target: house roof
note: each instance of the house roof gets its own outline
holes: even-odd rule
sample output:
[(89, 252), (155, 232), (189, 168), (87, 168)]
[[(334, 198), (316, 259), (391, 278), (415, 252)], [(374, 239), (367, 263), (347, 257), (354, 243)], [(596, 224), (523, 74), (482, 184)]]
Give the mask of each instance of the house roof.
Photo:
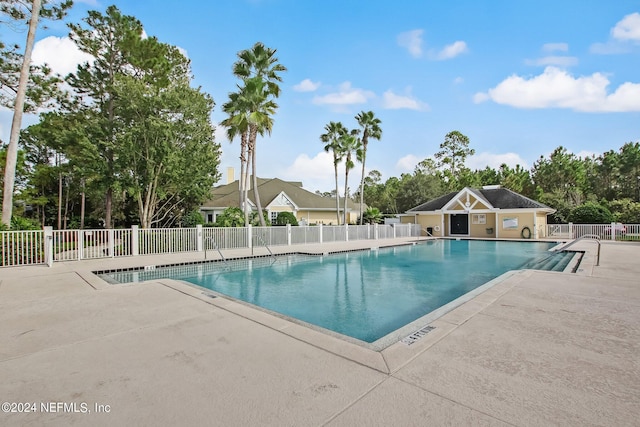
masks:
[(466, 188), (458, 192), (452, 192), (427, 202), (408, 210), (407, 212), (420, 212), (441, 210), (453, 199), (458, 195), (467, 191), (475, 195), (479, 199), (495, 209), (541, 209), (554, 210), (545, 205), (506, 188), (492, 188), (479, 189)]
[[(296, 205), (298, 209), (308, 209), (335, 210), (336, 203), (335, 198), (324, 197), (309, 191), (302, 188), (302, 183), (295, 181), (285, 181), (278, 178), (265, 179), (263, 178), (257, 178), (258, 184), (258, 190), (262, 206), (266, 207), (283, 192), (290, 201)], [(215, 187), (212, 190), (210, 199), (201, 206), (203, 207), (216, 208), (239, 207), (239, 184), (237, 179), (231, 183)], [(357, 210), (359, 205), (350, 199), (348, 199), (348, 209)], [(248, 195), (250, 202), (255, 205), (252, 183)], [(344, 198), (341, 198), (341, 210), (344, 205)]]

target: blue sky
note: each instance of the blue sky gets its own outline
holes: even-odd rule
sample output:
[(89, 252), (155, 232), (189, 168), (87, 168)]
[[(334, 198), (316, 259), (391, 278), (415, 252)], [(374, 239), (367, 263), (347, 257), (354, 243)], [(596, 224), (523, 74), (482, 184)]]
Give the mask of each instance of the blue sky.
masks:
[[(258, 175), (302, 181), (306, 189), (327, 191), (334, 188), (331, 156), (323, 152), (319, 137), (328, 121), (341, 121), (348, 127), (357, 127), (354, 117), (360, 110), (373, 110), (382, 121), (383, 139), (370, 142), (366, 170), (378, 169), (385, 179), (411, 171), (419, 161), (436, 153), (447, 132), (457, 130), (468, 136), (477, 154), (466, 163), (472, 168), (497, 167), (502, 163), (530, 168), (536, 160), (561, 144), (580, 156), (597, 154), (640, 139), (640, 0), (570, 0), (560, 1), (464, 0), (447, 2), (433, 1), (245, 0), (179, 1), (117, 1), (88, 0), (77, 2), (67, 21), (78, 22), (89, 9), (103, 10), (111, 4), (141, 20), (147, 33), (185, 50), (191, 60), (195, 82), (217, 101), (212, 121), (219, 123), (224, 117), (220, 109), (237, 82), (230, 70), (238, 52), (259, 41), (276, 50), (281, 63), (287, 67), (273, 133), (258, 142)], [(61, 23), (52, 23), (48, 29), (38, 31), (34, 62), (49, 62), (56, 71), (69, 72), (83, 58), (66, 38), (67, 30)], [(238, 141), (229, 144), (220, 128), (216, 135), (223, 148), (222, 171), (231, 166), (239, 170)], [(0, 112), (0, 136), (7, 142), (11, 114)], [(360, 171), (359, 164), (350, 177), (351, 188), (356, 189)]]

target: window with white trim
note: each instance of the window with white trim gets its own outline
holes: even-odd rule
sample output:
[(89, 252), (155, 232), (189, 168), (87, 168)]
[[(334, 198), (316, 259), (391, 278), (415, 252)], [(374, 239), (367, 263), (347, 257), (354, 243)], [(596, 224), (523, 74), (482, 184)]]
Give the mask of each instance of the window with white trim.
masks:
[(271, 224), (274, 225), (276, 224), (277, 217), (279, 213), (280, 212), (276, 212), (272, 211), (271, 210), (270, 215)]
[(473, 214), (472, 217), (472, 224), (486, 224), (486, 214)]

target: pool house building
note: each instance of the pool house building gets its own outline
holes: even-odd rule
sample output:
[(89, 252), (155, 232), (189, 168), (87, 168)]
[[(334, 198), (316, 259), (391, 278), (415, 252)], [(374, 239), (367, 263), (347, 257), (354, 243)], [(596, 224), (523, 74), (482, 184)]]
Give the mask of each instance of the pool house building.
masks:
[(457, 192), (452, 192), (408, 210), (401, 218), (401, 222), (420, 224), (424, 234), (430, 234), (436, 237), (473, 237), (478, 238), (537, 239), (545, 237), (547, 225), (547, 215), (554, 213), (554, 209), (499, 185), (491, 185), (479, 189), (467, 187)]

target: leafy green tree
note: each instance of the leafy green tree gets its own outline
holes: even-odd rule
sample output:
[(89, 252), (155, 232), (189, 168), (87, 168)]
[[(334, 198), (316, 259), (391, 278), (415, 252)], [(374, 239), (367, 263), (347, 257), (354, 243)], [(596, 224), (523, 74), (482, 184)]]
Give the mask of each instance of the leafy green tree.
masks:
[(134, 74), (117, 76), (115, 87), (116, 100), (115, 105), (123, 128), (117, 154), (122, 166), (124, 189), (137, 200), (141, 227), (147, 228), (173, 214), (175, 207), (189, 200), (199, 203), (208, 195), (211, 187), (218, 177), (219, 145), (213, 141), (214, 130), (210, 120), (214, 101), (208, 96), (189, 86), (190, 80), (188, 61), (175, 47), (160, 43), (155, 38), (146, 38), (138, 46), (143, 60), (133, 65)]
[(621, 185), (623, 198), (624, 197), (630, 198), (640, 203), (640, 142), (630, 142), (623, 145), (620, 150), (619, 159), (619, 169), (621, 177)]
[(117, 98), (116, 87), (118, 77), (132, 74), (134, 69), (132, 65), (142, 58), (136, 58), (143, 43), (143, 28), (141, 22), (134, 17), (124, 15), (114, 6), (109, 6), (104, 15), (97, 11), (89, 11), (87, 17), (83, 19), (84, 24), (70, 24), (70, 37), (81, 51), (89, 54), (95, 58), (93, 62), (79, 65), (76, 72), (67, 77), (67, 81), (74, 90), (75, 98), (68, 106), (69, 113), (83, 116), (86, 140), (91, 142), (92, 146), (86, 148), (93, 153), (86, 156), (87, 163), (101, 178), (93, 183), (104, 192), (105, 227), (110, 228), (112, 224), (112, 216), (114, 192), (121, 188), (118, 177), (122, 176), (118, 154), (119, 147), (122, 142), (122, 136), (119, 130), (124, 128), (119, 120), (116, 102)]
[(608, 203), (608, 207), (614, 216), (614, 221), (627, 224), (640, 224), (640, 202), (635, 202), (628, 198), (614, 200)]
[(359, 213), (361, 226), (363, 219), (364, 194), (365, 174), (365, 166), (367, 150), (369, 138), (378, 140), (382, 137), (381, 120), (375, 117), (373, 111), (361, 111), (356, 117), (357, 122), (362, 129), (362, 140), (361, 138), (362, 147), (360, 151), (361, 154), (358, 159), (361, 163), (362, 169), (360, 187), (360, 208)]
[(529, 171), (518, 164), (514, 169), (505, 164), (501, 164), (498, 172), (499, 176), (499, 183), (504, 187), (528, 197), (534, 197), (534, 188), (532, 179)]
[[(0, 41), (0, 81), (2, 88), (14, 89), (15, 96), (8, 99), (6, 96), (0, 96), (0, 104), (13, 106), (13, 116), (5, 163), (3, 187), (2, 223), (10, 228), (13, 209), (13, 196), (15, 188), (15, 179), (18, 151), (18, 142), (25, 106), (35, 107), (42, 103), (57, 91), (58, 77), (51, 77), (47, 67), (33, 68), (35, 73), (31, 74), (31, 58), (37, 27), (41, 16), (52, 19), (61, 19), (72, 5), (72, 1), (67, 1), (61, 4), (48, 7), (43, 7), (43, 0), (33, 0), (29, 2), (24, 2), (13, 0), (3, 0), (0, 4), (0, 11), (12, 20), (21, 21), (28, 19), (28, 29), (25, 47), (16, 84), (15, 76), (20, 58), (17, 52), (17, 47), (8, 50)], [(31, 105), (27, 100), (28, 91)]]
[(325, 144), (324, 147), (325, 152), (331, 152), (333, 156), (334, 173), (335, 183), (336, 211), (338, 226), (340, 223), (340, 214), (339, 212), (340, 206), (338, 182), (338, 166), (344, 157), (344, 153), (342, 152), (341, 141), (342, 135), (346, 134), (347, 130), (341, 122), (335, 122), (331, 121), (324, 128), (326, 132), (320, 136), (320, 140)]
[(280, 226), (290, 224), (296, 226), (298, 225), (298, 221), (293, 213), (284, 211), (284, 212), (279, 212), (276, 218), (276, 225)]
[(594, 202), (585, 202), (585, 203), (573, 209), (568, 218), (570, 222), (582, 224), (599, 224), (610, 223), (614, 221), (614, 217), (607, 207), (606, 207)]
[(610, 150), (605, 152), (596, 159), (595, 172), (591, 178), (593, 181), (591, 185), (595, 192), (598, 198), (603, 198), (607, 200), (613, 200), (618, 197), (620, 185), (619, 155), (615, 150)]
[(458, 185), (458, 180), (465, 167), (466, 158), (476, 153), (474, 149), (469, 148), (469, 138), (458, 131), (452, 131), (447, 134), (443, 143), (440, 144), (440, 150), (434, 155), (438, 162), (438, 167), (443, 168), (445, 172), (445, 176), (449, 185), (452, 190), (456, 189)]
[(554, 193), (560, 195), (564, 202), (570, 206), (574, 207), (582, 203), (585, 197), (583, 191), (586, 175), (584, 162), (578, 157), (573, 154), (568, 152), (564, 147), (560, 146), (554, 150), (548, 159), (541, 156), (539, 160), (534, 164), (532, 171), (532, 178), (537, 188), (538, 193)]

